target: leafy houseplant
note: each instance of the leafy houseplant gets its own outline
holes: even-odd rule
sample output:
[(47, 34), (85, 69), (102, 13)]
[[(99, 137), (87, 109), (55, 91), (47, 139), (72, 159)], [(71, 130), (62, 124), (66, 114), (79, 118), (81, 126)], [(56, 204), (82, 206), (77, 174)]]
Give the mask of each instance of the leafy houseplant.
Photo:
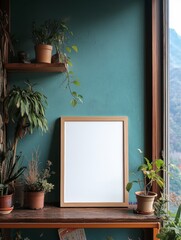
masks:
[(175, 217), (169, 216), (167, 220), (164, 221), (164, 223), (163, 228), (162, 226), (159, 234), (157, 234), (157, 238), (163, 240), (181, 240), (181, 222), (180, 218), (181, 212), (181, 203), (178, 207)]
[[(51, 171), (51, 165), (52, 165), (51, 161), (47, 161), (46, 167), (45, 169), (40, 171), (39, 168), (38, 163), (39, 157), (37, 151), (36, 153), (32, 155), (32, 158), (28, 165), (27, 171), (24, 175), (25, 187), (25, 205), (30, 208), (35, 209), (39, 209), (44, 207), (44, 194), (51, 191), (54, 187), (54, 185), (53, 184), (48, 182), (48, 180), (52, 174), (54, 174), (55, 173)], [(37, 198), (40, 198), (40, 194), (42, 198), (39, 206), (37, 202), (36, 203)]]
[[(64, 32), (68, 30), (67, 26), (65, 24), (62, 20), (48, 20), (39, 26), (37, 26), (35, 22), (33, 22), (32, 29), (32, 39), (35, 46), (36, 54), (36, 58), (37, 62), (44, 63), (51, 63), (52, 47), (57, 41), (64, 41)], [(42, 54), (42, 56), (40, 50), (44, 50), (47, 49), (48, 55), (47, 60), (46, 57)]]
[[(72, 90), (71, 85), (78, 86), (80, 85), (80, 83), (77, 79), (73, 79), (73, 72), (69, 70), (68, 71), (68, 66), (72, 67), (72, 64), (70, 56), (67, 56), (65, 52), (70, 53), (73, 51), (78, 53), (78, 47), (75, 45), (68, 46), (67, 44), (69, 37), (73, 35), (72, 31), (70, 31), (67, 25), (64, 21), (60, 20), (51, 20), (49, 19), (39, 26), (37, 26), (35, 22), (33, 22), (32, 29), (32, 39), (35, 46), (37, 63), (38, 62), (47, 63), (65, 63), (67, 66), (67, 70), (65, 73), (66, 88), (69, 90), (72, 97), (71, 101), (71, 105), (74, 107), (79, 103), (83, 103), (83, 97), (75, 91)], [(44, 50), (48, 45), (49, 59), (45, 61), (44, 55), (40, 57), (40, 53), (39, 49)], [(56, 53), (51, 58), (52, 50), (52, 46), (56, 48), (55, 49)]]
[[(142, 151), (138, 149), (140, 153), (142, 161), (141, 165), (138, 167), (137, 171), (141, 173), (142, 177), (138, 177), (137, 179), (127, 183), (126, 190), (129, 192), (131, 189), (134, 183), (135, 183), (139, 184), (141, 191), (135, 193), (138, 201), (137, 211), (141, 213), (148, 213), (153, 211), (153, 206), (154, 198), (158, 195), (155, 193), (151, 192), (151, 188), (154, 181), (155, 182), (160, 186), (158, 187), (163, 188), (164, 184), (164, 179), (160, 176), (161, 172), (165, 169), (164, 161), (161, 159), (157, 159), (151, 162), (148, 158), (144, 157), (143, 158)], [(150, 207), (149, 205), (148, 207), (141, 202), (140, 204), (140, 201), (144, 199), (146, 199), (147, 203), (150, 203)]]
[(33, 133), (34, 128), (39, 128), (43, 131), (41, 132), (45, 132), (48, 130), (47, 121), (45, 114), (46, 107), (44, 106), (47, 104), (47, 100), (46, 96), (39, 92), (34, 90), (33, 87), (30, 83), (26, 82), (26, 88), (22, 88), (15, 86), (14, 85), (7, 96), (4, 100), (4, 106), (6, 119), (6, 123), (11, 120), (15, 125), (15, 130), (13, 144), (12, 148), (14, 153), (13, 156), (13, 163), (15, 162), (17, 146), (19, 139), (23, 138), (27, 133)]

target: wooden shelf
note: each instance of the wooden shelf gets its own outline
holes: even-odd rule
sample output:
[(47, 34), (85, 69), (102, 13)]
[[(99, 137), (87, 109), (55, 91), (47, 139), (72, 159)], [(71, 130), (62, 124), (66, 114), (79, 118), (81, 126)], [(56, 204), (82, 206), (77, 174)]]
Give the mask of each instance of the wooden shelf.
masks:
[(10, 214), (6, 215), (0, 215), (0, 228), (49, 228), (53, 229), (64, 228), (128, 228), (147, 229), (148, 236), (144, 239), (151, 240), (157, 240), (156, 236), (159, 231), (160, 227), (160, 220), (153, 215), (142, 215), (133, 213), (133, 207), (127, 208), (62, 208), (54, 206), (45, 206), (43, 209), (39, 210), (17, 209), (13, 210)]
[(20, 224), (18, 223), (30, 224), (34, 223), (39, 224), (47, 224), (45, 225), (52, 224), (71, 224), (87, 225), (92, 224), (91, 225), (99, 225), (99, 226), (107, 224), (109, 226), (122, 224), (135, 223), (139, 223), (149, 225), (150, 222), (152, 222), (152, 226), (155, 222), (156, 224), (160, 221), (153, 215), (148, 215), (134, 214), (132, 208), (62, 208), (54, 206), (46, 206), (40, 210), (18, 209), (14, 209), (10, 214), (6, 215), (0, 215), (0, 228), (2, 224)]
[(41, 63), (32, 63), (28, 64), (20, 63), (8, 63), (3, 67), (9, 72), (65, 72), (66, 70), (66, 65), (63, 63), (55, 63), (51, 64)]

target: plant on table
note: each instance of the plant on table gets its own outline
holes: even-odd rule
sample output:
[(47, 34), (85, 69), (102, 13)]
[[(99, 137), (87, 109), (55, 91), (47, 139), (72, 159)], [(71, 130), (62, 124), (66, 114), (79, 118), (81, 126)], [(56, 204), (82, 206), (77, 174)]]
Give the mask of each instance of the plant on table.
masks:
[(157, 159), (151, 162), (148, 158), (144, 157), (142, 151), (138, 149), (141, 156), (141, 164), (137, 169), (136, 177), (141, 172), (141, 176), (132, 181), (127, 183), (126, 188), (127, 191), (129, 192), (135, 183), (139, 185), (141, 191), (139, 192), (135, 192), (135, 193), (137, 200), (137, 212), (140, 213), (144, 214), (148, 214), (153, 212), (153, 204), (154, 200), (157, 195), (157, 193), (151, 192), (151, 189), (154, 182), (156, 182), (160, 188), (163, 188), (164, 184), (164, 180), (161, 176), (163, 170), (164, 172), (165, 168), (165, 165), (163, 160), (161, 159)]
[(51, 191), (54, 187), (54, 185), (48, 181), (48, 180), (54, 172), (50, 170), (52, 169), (51, 168), (52, 162), (48, 160), (46, 164), (46, 165), (45, 169), (41, 170), (39, 170), (39, 156), (38, 152), (36, 152), (32, 154), (32, 158), (29, 162), (28, 165), (27, 170), (24, 174), (25, 187), (25, 191), (30, 192), (38, 192), (43, 191), (44, 193), (51, 192)]
[[(139, 178), (139, 176), (137, 179), (127, 183), (126, 190), (129, 192), (134, 184), (136, 183), (138, 184), (143, 195), (148, 195), (151, 190), (151, 188), (153, 184), (153, 182), (155, 182), (160, 186), (158, 187), (163, 188), (164, 184), (164, 180), (160, 175), (165, 169), (165, 165), (163, 160), (162, 159), (158, 159), (151, 161), (147, 158), (142, 155), (143, 154), (141, 150), (139, 148), (138, 150), (141, 156), (141, 161), (142, 161), (141, 165), (137, 168), (137, 172), (142, 172), (141, 173), (142, 177)], [(137, 173), (135, 174), (138, 175)]]

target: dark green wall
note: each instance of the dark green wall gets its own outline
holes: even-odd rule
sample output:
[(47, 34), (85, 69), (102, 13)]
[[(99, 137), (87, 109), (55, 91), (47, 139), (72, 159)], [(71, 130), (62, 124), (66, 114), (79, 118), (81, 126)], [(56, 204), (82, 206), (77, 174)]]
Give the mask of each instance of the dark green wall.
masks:
[[(72, 42), (78, 46), (80, 52), (71, 54), (73, 65), (72, 69), (81, 82), (81, 86), (77, 89), (84, 97), (84, 104), (80, 105), (75, 108), (70, 107), (70, 97), (69, 93), (62, 84), (64, 78), (63, 74), (47, 74), (43, 73), (33, 74), (10, 74), (10, 84), (22, 85), (23, 81), (28, 79), (33, 82), (37, 82), (37, 88), (43, 92), (48, 98), (47, 116), (49, 124), (49, 132), (42, 136), (40, 132), (27, 136), (19, 143), (19, 150), (23, 151), (26, 161), (31, 158), (31, 154), (38, 146), (40, 151), (40, 155), (42, 166), (47, 159), (52, 160), (56, 174), (54, 181), (56, 186), (54, 191), (48, 195), (48, 201), (59, 201), (59, 130), (58, 117), (67, 115), (104, 116), (116, 115), (129, 117), (129, 166), (130, 172), (136, 169), (139, 160), (137, 148), (144, 149), (144, 105), (145, 57), (145, 42), (144, 29), (145, 5), (144, 0), (114, 0), (110, 1), (100, 0), (95, 1), (71, 0), (67, 1), (55, 0), (11, 0), (11, 28), (16, 37), (19, 41), (16, 47), (16, 51), (24, 50), (29, 53), (30, 58), (34, 58), (33, 44), (31, 40), (31, 26), (33, 19), (40, 23), (49, 18), (67, 18), (71, 29), (75, 33)], [(114, 240), (119, 239), (127, 239), (129, 230), (117, 230), (110, 233), (110, 230), (101, 230), (99, 235), (98, 230), (88, 230), (88, 239), (103, 239), (110, 234), (114, 235)], [(134, 194), (130, 194), (130, 202), (135, 201)], [(130, 234), (134, 233), (135, 239), (137, 238), (133, 229)]]

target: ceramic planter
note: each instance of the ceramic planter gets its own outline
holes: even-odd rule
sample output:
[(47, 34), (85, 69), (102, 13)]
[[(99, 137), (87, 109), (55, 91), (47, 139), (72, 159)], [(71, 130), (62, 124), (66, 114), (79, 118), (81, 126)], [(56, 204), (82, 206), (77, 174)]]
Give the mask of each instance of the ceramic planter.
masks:
[(154, 209), (153, 210), (153, 205), (155, 198), (157, 195), (157, 194), (153, 192), (149, 192), (149, 194), (148, 195), (144, 195), (144, 193), (139, 191), (140, 192), (135, 192), (135, 193), (137, 200), (137, 212), (143, 214), (149, 214), (153, 213)]
[(12, 202), (13, 202), (12, 198), (13, 200), (13, 194), (8, 194), (10, 195), (6, 195), (0, 196), (0, 209), (7, 208), (11, 208), (13, 204)]
[(36, 62), (39, 63), (51, 63), (52, 51), (53, 47), (50, 45), (40, 44), (36, 46), (35, 46)]
[(13, 209), (13, 194), (8, 194), (10, 195), (6, 195), (0, 196), (0, 214), (9, 214)]
[(44, 206), (44, 197), (45, 193), (43, 191), (41, 192), (25, 192), (24, 196), (25, 196), (24, 204), (26, 208), (33, 209), (42, 209)]

